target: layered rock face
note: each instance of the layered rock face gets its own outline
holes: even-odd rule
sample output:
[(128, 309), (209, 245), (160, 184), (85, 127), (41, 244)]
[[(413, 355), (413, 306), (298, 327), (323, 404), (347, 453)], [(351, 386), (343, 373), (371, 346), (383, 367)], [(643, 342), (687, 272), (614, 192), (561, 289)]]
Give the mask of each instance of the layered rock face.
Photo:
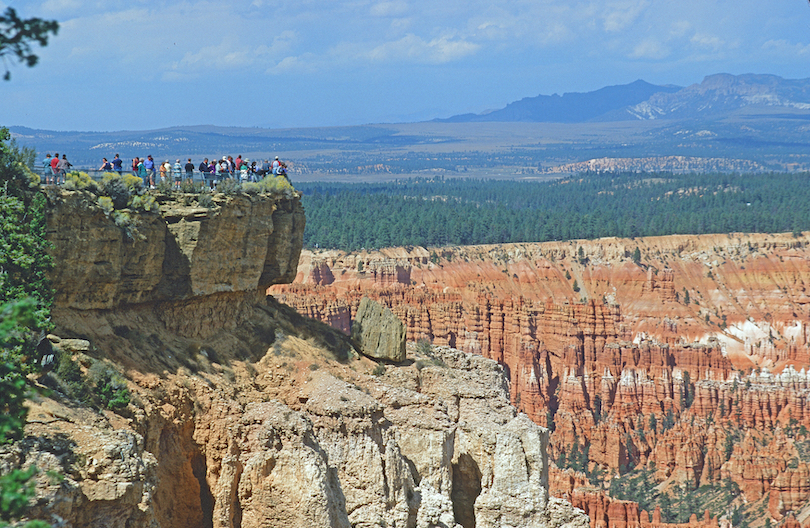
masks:
[[(58, 513), (70, 526), (251, 527), (269, 526), (514, 527), (587, 527), (589, 517), (566, 502), (548, 498), (548, 433), (510, 405), (503, 369), (494, 361), (448, 348), (433, 348), (425, 354), (410, 348), (408, 364), (388, 365), (382, 374), (370, 359), (341, 358), (311, 345), (312, 335), (294, 335), (296, 321), (268, 315), (283, 308), (270, 304), (267, 310), (258, 309), (249, 322), (251, 329), (271, 330), (277, 335), (265, 354), (253, 361), (241, 361), (222, 353), (212, 362), (213, 350), (239, 339), (235, 334), (221, 333), (200, 354), (185, 357), (177, 374), (129, 373), (139, 400), (127, 410), (128, 419), (108, 413), (81, 415), (51, 401), (34, 407), (27, 433), (39, 439), (10, 453), (21, 464), (30, 463), (68, 475), (59, 485), (41, 480), (39, 501), (32, 514), (43, 519)], [(101, 329), (120, 322), (115, 315), (93, 320), (93, 326)], [(94, 341), (106, 348), (122, 338), (97, 335)]]
[(180, 301), (222, 293), (256, 292), (273, 284), (288, 283), (295, 277), (305, 220), (303, 210), (298, 199), (243, 195), (234, 196), (215, 195), (213, 207), (186, 206), (179, 202), (164, 200), (159, 212), (138, 214), (135, 220), (138, 232), (145, 240), (133, 239), (92, 202), (92, 194), (66, 191), (49, 195), (48, 238), (54, 245), (52, 254), (56, 263), (52, 276), (57, 307), (82, 310), (112, 309), (125, 305), (150, 302)]
[[(72, 355), (84, 371), (95, 361), (115, 366), (128, 378), (133, 403), (118, 413), (83, 408), (63, 397), (40, 398), (32, 407), (24, 441), (0, 451), (0, 467), (36, 465), (41, 470), (31, 517), (60, 520), (67, 527), (245, 528), (265, 526), (402, 527), (586, 527), (589, 521), (582, 511), (549, 496), (548, 432), (512, 407), (504, 368), (495, 361), (454, 349), (411, 344), (404, 361), (381, 365), (357, 353), (348, 337), (263, 295), (270, 284), (292, 280), (301, 242), (304, 215), (297, 197), (221, 196), (210, 210), (165, 201), (159, 214), (143, 215), (137, 228), (145, 238), (132, 241), (79, 192), (50, 196), (49, 232), (57, 262), (54, 281), (58, 294), (53, 316), (58, 334), (90, 341)], [(48, 478), (49, 469), (66, 476), (60, 483)]]
[[(730, 480), (742, 494), (728, 499), (732, 505), (762, 504), (767, 515), (751, 511), (752, 518), (778, 520), (808, 504), (806, 471), (810, 391), (807, 325), (810, 314), (810, 253), (806, 238), (787, 235), (724, 235), (627, 240), (611, 239), (557, 243), (451, 248), (429, 252), (419, 248), (347, 255), (336, 252), (303, 253), (295, 284), (271, 287), (272, 294), (300, 311), (345, 331), (363, 295), (389, 306), (408, 325), (408, 338), (457, 347), (499, 361), (509, 376), (511, 401), (537, 423), (553, 427), (550, 455), (564, 466), (569, 466), (573, 447), (586, 450), (587, 464), (571, 465), (592, 474), (598, 467), (602, 476), (591, 481), (606, 488), (612, 476), (638, 468), (652, 468), (654, 481), (691, 488), (720, 486)], [(378, 261), (408, 269), (407, 280), (380, 282), (366, 272)], [(561, 486), (551, 491), (568, 497), (586, 480), (583, 474), (575, 479), (553, 478)], [(633, 525), (654, 514), (637, 511), (609, 525)], [(316, 278), (327, 274), (333, 278), (328, 284)], [(693, 512), (698, 520), (705, 518), (703, 509)], [(641, 259), (633, 262), (636, 247)]]

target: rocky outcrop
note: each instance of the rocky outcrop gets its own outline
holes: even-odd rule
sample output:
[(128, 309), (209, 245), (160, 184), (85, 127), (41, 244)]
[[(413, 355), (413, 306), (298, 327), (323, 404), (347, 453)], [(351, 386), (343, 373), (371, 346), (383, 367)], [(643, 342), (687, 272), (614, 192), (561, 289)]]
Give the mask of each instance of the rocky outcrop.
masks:
[[(46, 400), (32, 405), (26, 430), (26, 438), (3, 453), (3, 469), (33, 464), (40, 470), (37, 479), (38, 501), (30, 508), (29, 517), (52, 521), (60, 518), (68, 521), (70, 526), (108, 526), (112, 528), (124, 528), (128, 526), (154, 526), (154, 508), (152, 502), (157, 484), (158, 464), (156, 458), (144, 449), (144, 437), (130, 429), (113, 429), (106, 417), (60, 405)], [(62, 480), (51, 475), (64, 476)]]
[[(205, 209), (164, 201), (159, 212), (139, 216), (139, 235), (131, 239), (80, 192), (51, 194), (48, 226), (57, 262), (54, 280), (58, 293), (53, 315), (56, 335), (48, 336), (65, 357), (73, 357), (85, 375), (95, 363), (118, 369), (128, 380), (132, 403), (117, 412), (85, 408), (61, 394), (59, 381), (47, 373), (40, 381), (55, 389), (51, 397), (40, 397), (30, 412), (25, 441), (0, 449), (0, 468), (36, 466), (65, 475), (60, 483), (40, 472), (31, 518), (52, 519), (67, 527), (242, 528), (266, 526), (398, 527), (433, 528), (587, 526), (587, 516), (548, 494), (548, 432), (512, 407), (504, 367), (491, 360), (447, 347), (412, 346), (400, 362), (379, 364), (357, 353), (348, 337), (260, 294), (272, 283), (292, 280), (304, 225), (299, 199), (267, 196), (216, 196), (214, 208)], [(400, 272), (384, 265), (377, 276), (384, 285)]]
[(52, 275), (57, 307), (81, 310), (113, 309), (122, 305), (186, 300), (216, 294), (256, 293), (274, 284), (291, 282), (296, 272), (305, 221), (299, 199), (261, 195), (215, 195), (213, 207), (187, 206), (181, 202), (164, 200), (157, 212), (133, 214), (131, 222), (142, 239), (134, 238), (118, 225), (95, 204), (93, 195), (84, 192), (55, 190), (48, 194), (47, 236), (53, 247), (51, 252), (56, 263)]
[[(135, 376), (139, 403), (130, 407), (131, 419), (85, 412), (83, 417), (53, 402), (34, 409), (27, 432), (39, 435), (35, 445), (14, 451), (18, 465), (33, 463), (68, 474), (63, 484), (41, 482), (40, 501), (31, 514), (42, 519), (58, 513), (71, 526), (109, 526), (212, 527), (305, 526), (524, 527), (561, 526), (585, 528), (589, 518), (563, 501), (548, 498), (547, 432), (509, 405), (503, 369), (491, 360), (447, 348), (432, 348), (427, 356), (411, 347), (408, 364), (388, 366), (384, 374), (371, 375), (373, 363), (367, 360), (331, 360), (318, 349), (303, 347), (299, 338), (291, 336), (273, 345), (259, 361), (211, 363), (208, 373)], [(289, 358), (305, 355), (321, 367), (285, 370)], [(270, 323), (267, 313), (259, 310), (251, 323), (256, 326)]]
[(398, 362), (405, 360), (405, 326), (389, 309), (367, 298), (363, 298), (360, 304), (352, 326), (352, 339), (361, 353), (372, 358)]

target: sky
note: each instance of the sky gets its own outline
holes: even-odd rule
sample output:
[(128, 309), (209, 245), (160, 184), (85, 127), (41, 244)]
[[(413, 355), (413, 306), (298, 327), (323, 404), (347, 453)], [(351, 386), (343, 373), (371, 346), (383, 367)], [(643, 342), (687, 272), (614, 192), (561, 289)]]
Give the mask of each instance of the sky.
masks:
[(166, 2), (139, 0), (0, 0), (0, 8), (14, 7), (20, 16), (58, 20), (60, 29), (46, 47), (33, 46), (41, 61), (33, 68), (6, 61), (12, 80), (0, 82), (0, 126), (19, 126), (60, 131), (145, 130), (186, 125), (253, 126), (276, 128), (350, 125), (418, 121), (501, 108), (524, 97), (589, 91), (642, 79), (655, 84), (691, 85), (714, 73), (763, 73), (794, 79), (810, 78), (810, 3), (806, 0), (357, 0), (195, 0)]

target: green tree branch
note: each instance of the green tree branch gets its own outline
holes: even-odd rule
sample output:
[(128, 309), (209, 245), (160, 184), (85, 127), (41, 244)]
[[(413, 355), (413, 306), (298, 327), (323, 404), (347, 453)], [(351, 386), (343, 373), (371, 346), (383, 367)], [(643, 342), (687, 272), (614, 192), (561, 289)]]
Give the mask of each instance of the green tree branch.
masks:
[[(48, 33), (58, 34), (59, 23), (54, 20), (44, 20), (36, 17), (27, 19), (20, 18), (14, 8), (8, 7), (0, 19), (0, 55), (6, 65), (7, 57), (12, 56), (31, 68), (37, 64), (39, 57), (32, 52), (31, 44), (35, 42), (44, 47), (48, 42)], [(3, 79), (9, 81), (11, 76), (7, 66)]]

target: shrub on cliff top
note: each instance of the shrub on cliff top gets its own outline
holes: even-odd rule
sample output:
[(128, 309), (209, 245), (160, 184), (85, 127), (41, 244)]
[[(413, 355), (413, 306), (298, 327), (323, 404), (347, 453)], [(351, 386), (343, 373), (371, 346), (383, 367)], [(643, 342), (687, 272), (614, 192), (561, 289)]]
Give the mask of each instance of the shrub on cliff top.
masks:
[(113, 202), (114, 208), (119, 209), (125, 208), (128, 204), (131, 196), (131, 191), (121, 177), (117, 175), (107, 174), (102, 178), (102, 193), (110, 198)]
[(86, 190), (95, 193), (99, 193), (100, 189), (97, 183), (85, 172), (74, 171), (67, 174), (65, 180), (64, 188), (70, 190)]
[(139, 222), (137, 218), (132, 216), (125, 211), (113, 211), (111, 215), (116, 225), (123, 230), (128, 237), (132, 240), (144, 240), (147, 238), (142, 234), (137, 229)]
[(230, 178), (225, 179), (216, 184), (216, 190), (221, 193), (228, 195), (236, 194), (241, 191), (241, 186), (239, 182)]
[(269, 175), (258, 182), (247, 182), (242, 184), (242, 190), (247, 193), (252, 194), (266, 193), (271, 194), (276, 193), (285, 194), (290, 193), (295, 189), (286, 177), (281, 176)]
[(201, 193), (198, 200), (198, 205), (201, 207), (211, 208), (215, 205), (214, 201), (210, 193)]
[(120, 174), (114, 173), (105, 173), (102, 178), (102, 182), (114, 180), (121, 180), (131, 194), (140, 194), (144, 191), (143, 180), (139, 177), (129, 173), (124, 173)]
[(180, 186), (180, 191), (184, 193), (193, 194), (199, 194), (205, 191), (207, 188), (203, 182), (195, 182), (192, 178), (188, 178), (181, 181)]
[(104, 211), (105, 215), (110, 215), (114, 209), (114, 205), (113, 201), (110, 197), (106, 196), (101, 196), (97, 198), (97, 203), (102, 210)]
[(156, 209), (158, 205), (155, 199), (152, 195), (133, 196), (129, 204), (131, 209), (142, 210), (148, 212)]

